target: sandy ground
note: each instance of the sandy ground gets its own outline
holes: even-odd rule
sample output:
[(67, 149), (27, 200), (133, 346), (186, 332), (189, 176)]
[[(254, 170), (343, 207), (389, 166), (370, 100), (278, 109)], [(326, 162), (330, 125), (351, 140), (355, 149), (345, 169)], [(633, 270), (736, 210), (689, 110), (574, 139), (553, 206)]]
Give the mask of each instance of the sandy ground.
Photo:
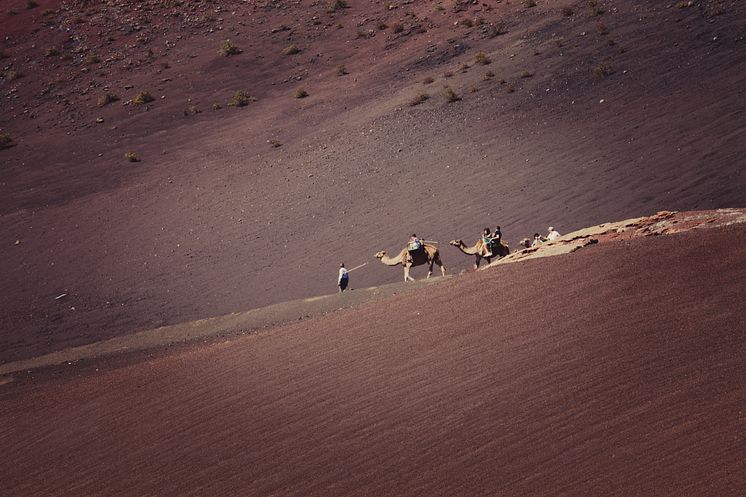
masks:
[[(351, 7), (329, 14), (326, 3), (224, 2), (220, 9), (203, 2), (168, 3), (113, 0), (106, 3), (45, 1), (29, 11), (21, 0), (3, 3), (0, 129), (18, 144), (0, 155), (0, 362), (14, 361), (148, 329), (333, 292), (338, 264), (372, 262), (352, 280), (357, 288), (398, 281), (400, 274), (372, 259), (377, 250), (397, 251), (412, 232), (443, 243), (454, 238), (475, 239), (482, 226), (500, 224), (511, 243), (553, 224), (563, 233), (595, 224), (667, 210), (746, 206), (743, 37), (745, 17), (741, 2), (696, 2), (688, 8), (657, 6), (644, 2), (599, 3), (603, 13), (591, 11), (586, 2), (541, 2), (532, 9), (518, 2), (488, 5), (459, 2), (438, 11), (432, 2), (411, 2), (390, 10), (385, 5), (350, 1)], [(442, 259), (453, 274), (470, 267), (471, 259), (445, 246)], [(239, 88), (258, 100), (240, 109), (225, 106)], [(229, 38), (244, 51), (233, 57), (220, 57), (216, 50)], [(128, 104), (138, 92), (148, 90), (157, 100), (144, 106)], [(96, 100), (107, 91), (121, 100), (100, 108)], [(413, 108), (407, 103), (422, 91), (432, 98)], [(454, 89), (462, 100), (447, 104), (444, 85)], [(607, 78), (593, 74), (604, 63), (615, 70)], [(296, 56), (280, 54), (291, 43), (302, 49)], [(135, 151), (142, 161), (124, 162), (125, 151)], [(486, 66), (474, 62), (480, 50), (492, 61)], [(292, 92), (303, 86), (310, 97), (295, 100)], [(571, 7), (574, 15), (564, 16), (560, 7)], [(10, 70), (26, 75), (11, 81)], [(336, 75), (340, 63), (349, 74)], [(53, 47), (61, 54), (44, 56)]]
[(746, 232), (742, 225), (599, 245), (567, 255), (525, 261), (467, 275), (402, 296), (246, 336), (170, 352), (116, 358), (36, 372), (0, 386), (0, 477), (11, 495), (390, 495), (742, 495), (746, 485), (744, 457), (745, 343), (743, 335)]

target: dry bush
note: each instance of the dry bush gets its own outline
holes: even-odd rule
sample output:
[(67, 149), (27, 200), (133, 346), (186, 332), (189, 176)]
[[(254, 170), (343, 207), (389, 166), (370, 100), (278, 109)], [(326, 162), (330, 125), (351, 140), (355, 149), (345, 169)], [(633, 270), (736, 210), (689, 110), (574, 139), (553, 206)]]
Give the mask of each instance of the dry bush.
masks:
[(273, 148), (277, 148), (281, 146), (282, 144), (282, 143), (275, 139), (266, 140), (268, 141), (266, 142)]
[(107, 92), (100, 96), (97, 101), (97, 106), (102, 107), (119, 100), (119, 97), (114, 94), (110, 93)]
[(524, 7), (529, 8), (535, 7), (537, 4), (535, 0), (523, 0), (523, 3)]
[(452, 71), (447, 71), (442, 75), (446, 78), (449, 78), (453, 76), (454, 75)]
[(202, 112), (196, 105), (192, 105), (183, 111), (184, 116), (196, 115)]
[(388, 28), (388, 26), (383, 20), (379, 20), (376, 24), (377, 29), (381, 30), (382, 31)]
[(45, 56), (48, 57), (53, 57), (58, 56), (60, 55), (60, 51), (56, 48), (54, 47), (50, 47), (45, 50)]
[(452, 103), (461, 100), (461, 98), (452, 88), (448, 87), (445, 91), (445, 97), (447, 101), (447, 102)]
[(474, 22), (469, 18), (468, 18), (461, 20), (461, 24), (466, 27), (470, 28), (474, 26)]
[(220, 56), (226, 57), (242, 53), (242, 50), (239, 48), (229, 40), (226, 40), (221, 46), (218, 52)]
[(84, 60), (84, 63), (88, 65), (97, 64), (101, 62), (99, 57), (93, 53), (88, 53)]
[(493, 38), (507, 33), (507, 25), (503, 22), (496, 22), (498, 23), (491, 24), (483, 29), (484, 36), (488, 38)]
[(475, 62), (478, 64), (483, 65), (487, 65), (491, 63), (491, 59), (489, 57), (486, 53), (479, 51), (475, 56)]
[(283, 49), (281, 54), (286, 55), (292, 55), (300, 53), (301, 51), (296, 45), (292, 44)]
[(27, 0), (25, 7), (29, 10), (32, 9), (36, 8), (40, 5), (35, 1), (31, 0)]
[(222, 106), (218, 103), (213, 103), (212, 108), (214, 110), (218, 110), (222, 109)]
[(339, 76), (343, 76), (349, 74), (345, 66), (346, 65), (340, 64), (336, 66), (336, 74)]
[(523, 71), (520, 75), (520, 77), (526, 79), (526, 78), (530, 78), (534, 76), (534, 74), (528, 71)]
[(423, 79), (423, 84), (430, 84), (434, 82), (434, 78), (433, 78), (429, 76)]
[(462, 63), (459, 68), (460, 73), (464, 73), (468, 72), (469, 67), (468, 63)]
[(14, 70), (10, 70), (5, 73), (5, 78), (10, 81), (14, 81), (24, 77), (24, 74), (18, 71)]
[(393, 33), (400, 33), (404, 31), (404, 28), (402, 24), (400, 23), (396, 23), (392, 25), (392, 29)]
[(309, 95), (305, 89), (301, 88), (298, 88), (294, 93), (294, 98), (299, 99), (305, 98)]
[(343, 0), (333, 0), (328, 3), (328, 6), (327, 11), (331, 13), (348, 7), (347, 1)]
[(4, 133), (0, 133), (0, 150), (7, 149), (13, 147), (15, 144), (13, 140), (8, 134)]
[(491, 71), (487, 71), (484, 76), (483, 79), (485, 81), (492, 79), (496, 75)]
[(563, 16), (569, 17), (575, 14), (572, 8), (566, 6), (561, 9), (561, 12)]
[(420, 93), (414, 97), (410, 100), (409, 105), (413, 107), (423, 103), (429, 99), (431, 97), (426, 93)]
[(125, 152), (124, 157), (128, 162), (139, 162), (139, 159), (135, 152), (129, 151), (130, 152)]
[(609, 32), (607, 28), (604, 23), (599, 23), (597, 26), (597, 32), (600, 33), (598, 34), (603, 36), (608, 34)]
[(230, 101), (228, 102), (228, 106), (235, 107), (242, 107), (247, 105), (252, 100), (248, 93), (242, 90), (238, 90), (234, 95)]
[(597, 0), (589, 0), (588, 3), (590, 11), (590, 16), (592, 17), (596, 17), (601, 15), (605, 12), (601, 6), (599, 4)]
[(593, 68), (593, 72), (595, 76), (602, 77), (606, 77), (612, 75), (615, 71), (612, 65), (606, 63), (602, 63)]
[(144, 91), (139, 93), (134, 97), (132, 101), (134, 104), (141, 105), (149, 103), (154, 101), (156, 99), (148, 92)]

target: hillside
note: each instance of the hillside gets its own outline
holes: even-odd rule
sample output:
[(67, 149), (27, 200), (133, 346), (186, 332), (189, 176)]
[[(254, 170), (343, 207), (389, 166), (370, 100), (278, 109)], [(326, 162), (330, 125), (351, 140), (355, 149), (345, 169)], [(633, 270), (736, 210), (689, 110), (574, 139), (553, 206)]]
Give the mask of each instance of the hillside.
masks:
[(746, 485), (744, 458), (744, 331), (746, 284), (744, 223), (689, 232), (602, 243), (562, 256), (528, 260), (444, 281), (404, 295), (255, 333), (176, 350), (168, 348), (21, 373), (0, 386), (0, 480), (11, 495), (398, 495), (472, 495), (741, 496)]
[[(443, 243), (453, 238), (475, 239), (482, 226), (500, 224), (511, 243), (551, 224), (564, 233), (584, 226), (661, 211), (746, 206), (743, 35), (746, 19), (742, 2), (708, 0), (657, 5), (646, 2), (483, 2), (348, 2), (346, 9), (318, 1), (105, 1), (25, 2), (3, 2), (0, 129), (15, 145), (0, 151), (0, 351), (3, 362), (55, 351), (63, 344), (84, 344), (145, 329), (333, 292), (337, 264), (371, 262), (354, 276), (353, 286), (362, 287), (397, 281), (400, 275), (371, 258), (379, 249), (398, 250), (412, 231)], [(468, 268), (472, 261), (446, 246), (443, 259), (452, 274)], [(239, 89), (250, 96), (246, 107), (227, 106)], [(242, 52), (225, 58), (217, 53), (228, 39)], [(135, 105), (139, 92), (149, 92), (155, 101)], [(447, 102), (446, 85), (460, 100)], [(140, 162), (126, 162), (124, 153), (133, 152)], [(107, 93), (119, 99), (99, 107)], [(299, 53), (282, 54), (293, 44)], [(303, 88), (309, 96), (293, 98)]]

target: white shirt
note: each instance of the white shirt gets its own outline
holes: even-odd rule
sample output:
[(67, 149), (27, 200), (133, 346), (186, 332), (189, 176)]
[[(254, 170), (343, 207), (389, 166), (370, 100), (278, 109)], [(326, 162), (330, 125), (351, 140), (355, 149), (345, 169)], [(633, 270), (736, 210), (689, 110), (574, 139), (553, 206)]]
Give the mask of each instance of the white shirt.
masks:
[(343, 278), (348, 278), (348, 272), (345, 267), (341, 267), (339, 271), (338, 283), (340, 283)]
[(553, 230), (548, 234), (547, 238), (549, 241), (553, 241), (560, 237), (561, 236), (560, 233), (555, 230)]

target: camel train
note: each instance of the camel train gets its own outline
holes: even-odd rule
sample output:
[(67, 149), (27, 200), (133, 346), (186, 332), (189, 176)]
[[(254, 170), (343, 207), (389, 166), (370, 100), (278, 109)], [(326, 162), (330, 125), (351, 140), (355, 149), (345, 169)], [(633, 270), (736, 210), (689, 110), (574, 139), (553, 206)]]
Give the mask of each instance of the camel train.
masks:
[[(380, 251), (374, 255), (384, 264), (390, 266), (402, 265), (404, 269), (404, 282), (416, 280), (410, 276), (410, 268), (422, 265), (428, 265), (427, 279), (431, 277), (433, 270), (433, 265), (437, 264), (440, 268), (442, 276), (445, 276), (446, 269), (442, 262), (438, 248), (434, 243), (425, 241), (418, 250), (410, 250), (409, 246), (405, 247), (393, 258), (389, 257), (386, 251)], [(501, 241), (496, 240), (491, 246), (492, 257), (486, 257), (483, 243), (481, 239), (469, 248), (460, 240), (454, 240), (449, 243), (465, 254), (475, 256), (475, 269), (478, 269), (482, 258), (489, 264), (493, 257), (501, 258), (510, 253), (508, 246)]]

